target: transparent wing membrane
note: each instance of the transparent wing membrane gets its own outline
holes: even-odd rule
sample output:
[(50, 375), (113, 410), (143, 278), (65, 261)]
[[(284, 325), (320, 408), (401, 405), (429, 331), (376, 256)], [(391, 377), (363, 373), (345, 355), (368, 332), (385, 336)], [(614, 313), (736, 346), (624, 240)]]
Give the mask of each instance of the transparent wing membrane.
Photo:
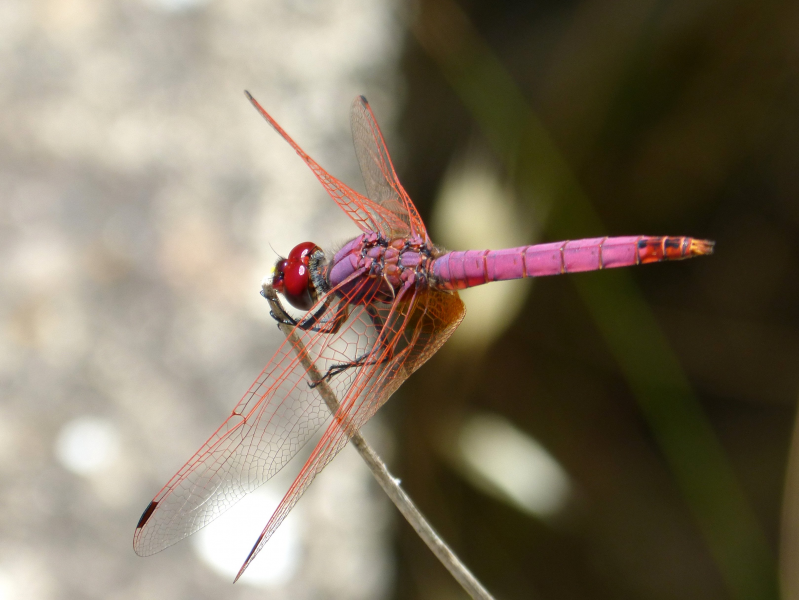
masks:
[(318, 473), (343, 449), (353, 432), (361, 428), (411, 374), (435, 353), (459, 325), (465, 314), (465, 307), (457, 295), (434, 291), (418, 293), (408, 301), (401, 300), (379, 310), (387, 312), (383, 336), (386, 342), (374, 346), (374, 364), (360, 368), (346, 396), (339, 396), (340, 408), (300, 473), (267, 524), (238, 575), (240, 576), (289, 513)]
[(392, 237), (393, 228), (400, 224), (395, 214), (386, 208), (353, 190), (348, 186), (331, 175), (306, 153), (302, 149), (262, 107), (249, 93), (245, 92), (252, 104), (267, 121), (292, 147), (299, 156), (304, 160), (331, 197), (338, 205), (355, 223), (364, 232), (375, 231), (387, 237)]
[(411, 234), (417, 234), (425, 238), (426, 232), (424, 225), (415, 207), (397, 178), (393, 165), (378, 124), (365, 97), (359, 96), (354, 100), (351, 110), (351, 124), (354, 144), (356, 153), (369, 198), (388, 211), (394, 218), (389, 224), (392, 228), (392, 237), (405, 237)]
[[(207, 525), (248, 493), (254, 490), (276, 474), (300, 449), (330, 415), (317, 389), (309, 386), (311, 381), (297, 348), (286, 340), (225, 421), (212, 436), (156, 496), (145, 514), (134, 536), (134, 550), (141, 556), (154, 554)], [(351, 310), (347, 320), (337, 333), (333, 334), (296, 330), (305, 352), (321, 372), (339, 364), (351, 362), (370, 351), (377, 335), (371, 319), (364, 306), (351, 306), (344, 303), (334, 303), (340, 313)], [(329, 382), (337, 396), (346, 397), (355, 379), (356, 372), (347, 369)]]
[[(391, 303), (368, 301), (363, 305), (364, 286), (373, 284), (364, 267), (319, 300), (304, 317), (305, 321), (327, 304), (321, 324), (343, 324), (316, 332), (296, 326), (221, 426), (155, 497), (140, 519), (134, 537), (134, 550), (141, 556), (152, 555), (204, 527), (246, 495), (275, 475), (326, 421), (330, 422), (323, 436), (258, 539), (240, 573), (247, 567), (320, 471), (328, 464), (360, 427), (384, 404), (394, 391), (446, 341), (462, 319), (466, 311), (457, 294), (411, 288), (399, 291)], [(362, 196), (327, 173), (303, 151), (248, 93), (248, 98), (268, 122), (298, 153), (337, 203), (364, 232), (377, 232), (388, 239), (413, 236), (428, 237), (421, 218), (397, 179), (379, 127), (366, 100), (361, 96), (352, 105), (352, 125), (355, 148), (369, 197)], [(329, 389), (340, 405), (332, 417), (321, 392)]]

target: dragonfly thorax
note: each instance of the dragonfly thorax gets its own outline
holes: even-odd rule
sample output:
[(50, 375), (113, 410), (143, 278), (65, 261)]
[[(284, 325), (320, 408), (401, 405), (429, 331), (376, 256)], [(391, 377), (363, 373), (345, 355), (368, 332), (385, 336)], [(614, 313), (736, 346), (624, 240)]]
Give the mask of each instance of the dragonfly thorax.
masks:
[(426, 240), (418, 236), (387, 238), (375, 232), (368, 232), (360, 235), (343, 246), (335, 255), (327, 268), (327, 284), (350, 303), (359, 304), (370, 302), (391, 303), (396, 298), (405, 296), (410, 289), (426, 289), (429, 284), (429, 266), (440, 251)]
[(272, 285), (277, 292), (281, 293), (292, 306), (301, 310), (309, 310), (317, 300), (319, 295), (314, 279), (313, 274), (317, 269), (319, 262), (324, 260), (324, 252), (312, 242), (303, 242), (292, 249), (287, 258), (279, 258), (275, 266), (272, 281)]

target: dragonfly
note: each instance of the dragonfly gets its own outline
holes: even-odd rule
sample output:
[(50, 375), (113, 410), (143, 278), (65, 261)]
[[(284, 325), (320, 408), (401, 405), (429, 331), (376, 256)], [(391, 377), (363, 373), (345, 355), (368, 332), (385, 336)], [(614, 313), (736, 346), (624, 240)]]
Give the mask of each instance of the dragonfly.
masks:
[[(714, 242), (683, 236), (645, 236), (601, 237), (496, 250), (446, 251), (433, 243), (416, 208), (399, 181), (373, 111), (363, 95), (355, 99), (350, 112), (354, 146), (367, 193), (363, 195), (334, 178), (305, 152), (247, 91), (253, 106), (302, 158), (338, 206), (355, 222), (361, 233), (335, 252), (327, 253), (312, 242), (299, 243), (285, 258), (279, 257), (261, 293), (276, 300), (278, 293), (303, 316), (295, 319), (278, 300), (271, 313), (281, 327), (291, 327), (290, 334), (222, 424), (150, 502), (135, 528), (134, 552), (145, 557), (158, 552), (203, 528), (282, 469), (327, 421), (328, 425), (315, 448), (257, 539), (238, 574), (239, 578), (320, 472), (402, 384), (443, 345), (464, 318), (465, 308), (457, 290), (497, 281), (580, 272), (690, 258), (713, 253)], [(323, 397), (323, 387), (334, 394), (339, 403), (332, 414)]]

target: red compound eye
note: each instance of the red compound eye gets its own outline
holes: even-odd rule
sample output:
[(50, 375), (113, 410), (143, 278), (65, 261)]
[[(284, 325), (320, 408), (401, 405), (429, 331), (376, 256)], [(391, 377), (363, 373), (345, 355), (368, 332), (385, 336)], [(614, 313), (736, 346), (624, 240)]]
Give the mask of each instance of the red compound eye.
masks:
[(310, 278), (310, 271), (309, 267), (310, 257), (318, 248), (313, 242), (305, 242), (296, 246), (291, 251), (288, 258), (280, 260), (276, 265), (272, 284), (275, 290), (284, 295), (287, 301), (293, 306), (301, 310), (308, 310), (313, 306), (315, 299), (315, 293)]
[(302, 310), (309, 310), (313, 305), (313, 299), (311, 291), (310, 273), (308, 267), (299, 262), (291, 262), (288, 266), (284, 273), (283, 285), (284, 289), (282, 292), (291, 305)]
[(294, 247), (289, 254), (288, 260), (294, 260), (303, 261), (304, 264), (308, 265), (308, 258), (318, 247), (312, 242), (304, 242)]

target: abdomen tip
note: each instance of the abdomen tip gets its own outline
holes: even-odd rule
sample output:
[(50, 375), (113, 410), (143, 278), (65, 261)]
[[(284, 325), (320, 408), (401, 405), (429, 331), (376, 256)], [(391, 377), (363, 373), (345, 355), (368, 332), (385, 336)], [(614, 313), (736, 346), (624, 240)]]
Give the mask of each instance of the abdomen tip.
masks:
[(715, 242), (710, 240), (692, 239), (689, 248), (689, 256), (700, 256), (713, 254), (714, 250)]

